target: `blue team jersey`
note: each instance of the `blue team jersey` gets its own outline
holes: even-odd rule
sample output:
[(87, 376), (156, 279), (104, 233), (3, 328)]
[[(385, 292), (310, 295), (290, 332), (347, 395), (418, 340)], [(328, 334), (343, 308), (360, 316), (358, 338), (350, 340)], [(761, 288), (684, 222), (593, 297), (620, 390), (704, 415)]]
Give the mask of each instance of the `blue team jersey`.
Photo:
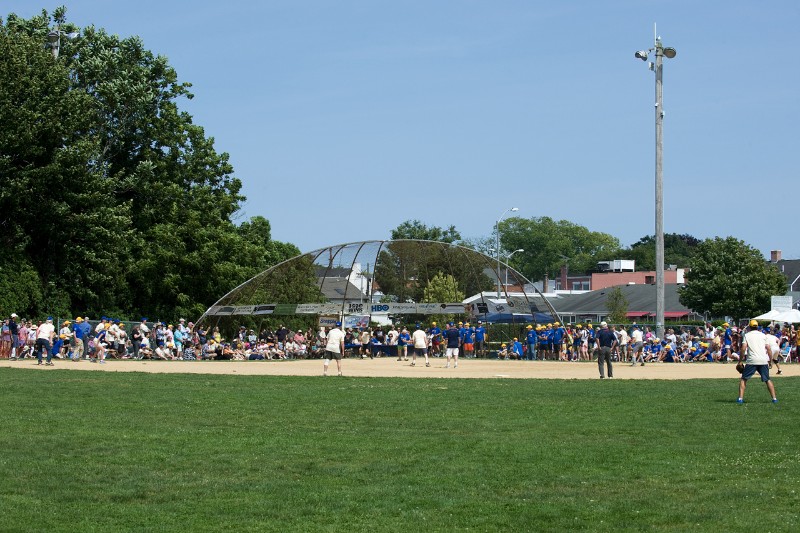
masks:
[(59, 338), (56, 338), (51, 349), (51, 355), (58, 355), (63, 345), (63, 340)]
[(732, 343), (732, 332), (731, 328), (726, 328), (725, 332), (724, 333), (723, 341), (725, 345), (731, 345)]
[(475, 332), (471, 330), (469, 330), (465, 332), (464, 337), (464, 342), (466, 343), (473, 344), (474, 342), (475, 336)]
[(514, 341), (513, 343), (512, 350), (514, 353), (521, 357), (523, 354), (523, 348), (522, 344), (518, 341)]
[(536, 343), (538, 339), (538, 334), (532, 329), (527, 332), (526, 340), (528, 344), (536, 344)]
[(562, 343), (565, 332), (564, 328), (559, 327), (554, 330), (553, 331), (553, 343), (558, 344)]
[(479, 327), (475, 329), (475, 340), (478, 342), (483, 342), (485, 339), (485, 335), (486, 331), (484, 327), (483, 326), (479, 326)]
[(398, 346), (405, 346), (411, 343), (411, 337), (409, 333), (407, 332), (401, 332), (398, 338)]

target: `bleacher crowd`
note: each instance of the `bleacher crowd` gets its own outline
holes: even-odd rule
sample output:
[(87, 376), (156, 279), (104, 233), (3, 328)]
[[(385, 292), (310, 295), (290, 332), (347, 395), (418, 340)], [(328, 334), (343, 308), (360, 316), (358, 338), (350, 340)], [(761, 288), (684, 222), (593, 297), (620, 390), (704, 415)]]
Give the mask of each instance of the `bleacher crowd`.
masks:
[[(39, 363), (52, 364), (53, 359), (104, 363), (107, 358), (177, 360), (273, 360), (322, 357), (326, 341), (326, 329), (294, 329), (281, 325), (276, 329), (264, 328), (259, 333), (242, 325), (229, 341), (223, 338), (218, 327), (209, 330), (180, 318), (175, 325), (143, 318), (129, 329), (122, 320), (106, 317), (94, 322), (80, 316), (55, 325), (52, 317), (37, 322), (21, 319), (13, 312), (3, 323), (0, 339), (0, 358), (15, 360), (35, 357)], [(715, 327), (708, 323), (702, 326), (683, 326), (667, 329), (663, 339), (657, 338), (649, 326), (630, 325), (611, 326), (617, 340), (613, 360), (642, 365), (651, 362), (679, 363), (735, 361), (739, 359), (742, 335), (738, 328), (727, 323)], [(559, 324), (527, 325), (519, 336), (493, 342), (490, 350), (488, 326), (479, 321), (474, 324), (460, 322), (451, 326), (458, 329), (461, 355), (465, 357), (496, 357), (500, 359), (576, 361), (595, 360), (595, 342), (599, 327), (588, 324)], [(344, 341), (347, 354), (367, 358), (386, 356), (406, 360), (411, 342), (411, 331), (400, 324), (386, 327), (346, 328)], [(772, 324), (760, 326), (779, 352), (779, 362), (797, 362), (800, 329), (790, 324)], [(424, 328), (433, 358), (444, 355), (444, 332), (435, 321)]]

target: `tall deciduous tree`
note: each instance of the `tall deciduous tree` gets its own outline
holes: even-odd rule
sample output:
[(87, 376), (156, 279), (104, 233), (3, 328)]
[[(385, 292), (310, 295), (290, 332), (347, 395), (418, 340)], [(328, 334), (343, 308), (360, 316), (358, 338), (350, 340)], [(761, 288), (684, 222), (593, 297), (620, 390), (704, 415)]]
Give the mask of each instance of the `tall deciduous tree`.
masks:
[(686, 275), (686, 285), (679, 289), (679, 297), (682, 304), (700, 313), (709, 313), (715, 317), (731, 316), (736, 319), (752, 317), (762, 313), (769, 308), (771, 295), (784, 295), (788, 287), (786, 280), (776, 267), (766, 262), (760, 251), (733, 237), (717, 238), (704, 240), (698, 247), (691, 263), (691, 269)]
[(461, 236), (454, 226), (452, 225), (445, 229), (435, 226), (429, 227), (420, 221), (416, 220), (405, 221), (396, 228), (391, 231), (391, 238), (396, 240), (399, 239), (411, 239), (437, 241), (451, 243), (456, 242), (461, 240)]
[[(664, 250), (665, 266), (674, 264), (680, 267), (688, 267), (701, 240), (687, 234), (664, 234)], [(635, 260), (636, 269), (640, 271), (650, 271), (655, 270), (655, 235), (649, 235), (643, 237), (627, 249), (620, 251), (620, 258)]]
[(237, 228), (232, 219), (242, 203), (240, 180), (234, 176), (227, 154), (215, 152), (213, 140), (177, 105), (182, 98), (191, 98), (190, 84), (181, 82), (166, 59), (147, 50), (138, 36), (123, 39), (91, 26), (80, 31), (78, 39), (63, 38), (57, 59), (45, 46), (48, 32), (55, 28), (68, 33), (80, 29), (65, 20), (65, 10), (61, 8), (51, 17), (47, 12), (28, 20), (11, 15), (0, 26), (0, 170), (0, 241), (36, 272), (44, 293), (30, 301), (28, 312), (67, 314), (71, 311), (131, 315), (140, 311), (150, 316), (197, 315), (224, 293), (270, 265), (297, 254), (296, 247), (272, 241), (266, 219), (254, 219)]
[(618, 253), (620, 246), (618, 239), (608, 234), (591, 231), (584, 227), (565, 220), (557, 221), (547, 217), (536, 217), (528, 219), (513, 217), (502, 221), (499, 225), (501, 248), (505, 250), (524, 249), (512, 257), (512, 264), (531, 281), (540, 280), (546, 276), (553, 276), (558, 273), (562, 265), (569, 264), (570, 270), (580, 272), (590, 271), (599, 260), (612, 259)]

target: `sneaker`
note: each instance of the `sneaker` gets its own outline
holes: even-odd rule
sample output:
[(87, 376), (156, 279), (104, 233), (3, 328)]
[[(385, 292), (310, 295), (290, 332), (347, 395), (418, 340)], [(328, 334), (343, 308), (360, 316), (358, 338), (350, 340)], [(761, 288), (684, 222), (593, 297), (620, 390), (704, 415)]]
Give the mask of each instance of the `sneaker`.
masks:
[(413, 361), (410, 366), (414, 367), (415, 365), (415, 364)]
[(772, 401), (773, 404), (777, 404), (778, 403), (778, 399), (777, 398), (773, 398)]
[(744, 402), (742, 398), (738, 398), (736, 401), (737, 404), (743, 404)]
[(640, 366), (644, 367), (642, 366), (645, 366), (645, 364), (646, 363), (642, 362), (641, 361)]
[(45, 365), (48, 366), (53, 366), (55, 365), (51, 362), (46, 362)]
[(323, 374), (324, 377), (327, 377), (328, 375), (327, 371), (324, 371)]
[(38, 363), (37, 361), (37, 366), (41, 366), (43, 364), (40, 360)]
[(457, 368), (458, 367), (458, 363), (455, 363), (454, 366), (454, 368)]
[(101, 360), (100, 359), (99, 364), (106, 364), (106, 361), (105, 360)]
[(338, 372), (338, 376), (341, 377), (343, 376), (342, 372)]
[(783, 371), (779, 370), (777, 372), (778, 375), (782, 374), (782, 372)]
[(429, 367), (431, 366), (430, 363), (425, 363), (427, 364), (424, 366)]
[(397, 361), (402, 361), (402, 359), (400, 358), (398, 358)]
[(450, 368), (450, 364), (448, 362), (445, 366), (445, 368)]

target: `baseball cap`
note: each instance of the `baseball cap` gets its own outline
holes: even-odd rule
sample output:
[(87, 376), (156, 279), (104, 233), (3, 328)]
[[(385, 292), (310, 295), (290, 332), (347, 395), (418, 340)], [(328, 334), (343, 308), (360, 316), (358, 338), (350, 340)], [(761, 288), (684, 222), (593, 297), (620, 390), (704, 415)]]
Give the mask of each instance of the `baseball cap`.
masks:
[(337, 327), (342, 325), (343, 324), (339, 321), (337, 321), (336, 324)]
[(757, 320), (753, 319), (751, 319), (749, 323), (750, 327), (758, 327), (759, 324)]
[(603, 321), (600, 323), (601, 327), (605, 327), (607, 326), (607, 322), (605, 321)]
[(19, 316), (15, 313), (11, 313), (10, 317), (12, 318), (16, 318)]

